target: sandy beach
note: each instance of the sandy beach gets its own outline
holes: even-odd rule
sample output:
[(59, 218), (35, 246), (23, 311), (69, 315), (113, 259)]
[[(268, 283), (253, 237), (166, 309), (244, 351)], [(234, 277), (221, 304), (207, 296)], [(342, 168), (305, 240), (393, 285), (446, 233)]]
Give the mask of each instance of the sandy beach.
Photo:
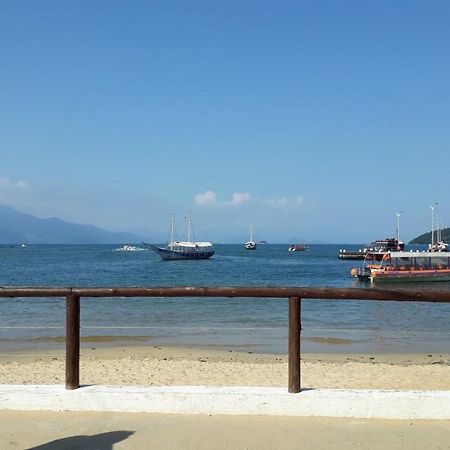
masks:
[[(286, 417), (245, 416), (89, 412), (48, 412), (0, 411), (0, 444), (1, 448), (59, 449), (116, 448), (130, 449), (151, 447), (161, 449), (207, 449), (211, 448), (232, 449), (239, 448), (254, 449), (303, 448), (312, 450), (333, 448), (364, 449), (407, 448), (416, 450), (448, 448), (449, 420), (381, 420)], [(80, 377), (82, 384), (135, 385), (194, 385), (287, 386), (287, 357), (283, 355), (244, 353), (229, 349), (168, 347), (164, 346), (135, 347), (81, 348)], [(420, 389), (450, 389), (450, 354), (304, 354), (302, 362), (302, 387), (359, 388), (372, 388), (401, 390)], [(40, 351), (0, 353), (0, 382), (6, 384), (63, 384), (65, 364), (63, 351)]]
[[(229, 386), (287, 386), (288, 367), (286, 355), (259, 354), (237, 352), (233, 350), (198, 347), (187, 348), (160, 346), (130, 346), (109, 348), (82, 348), (80, 360), (80, 384), (161, 386), (180, 385)], [(408, 390), (450, 390), (450, 354), (302, 354), (302, 387), (327, 388), (362, 388)], [(64, 351), (51, 350), (39, 351), (4, 352), (0, 354), (0, 384), (63, 384), (65, 367)]]

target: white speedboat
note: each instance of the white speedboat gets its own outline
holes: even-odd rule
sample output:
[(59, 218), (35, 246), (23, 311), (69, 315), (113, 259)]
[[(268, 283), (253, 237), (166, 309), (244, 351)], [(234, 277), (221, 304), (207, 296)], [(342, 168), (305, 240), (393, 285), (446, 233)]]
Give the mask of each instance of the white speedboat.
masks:
[(113, 250), (114, 251), (118, 251), (133, 252), (145, 250), (144, 248), (139, 247), (128, 244), (126, 244), (121, 247)]

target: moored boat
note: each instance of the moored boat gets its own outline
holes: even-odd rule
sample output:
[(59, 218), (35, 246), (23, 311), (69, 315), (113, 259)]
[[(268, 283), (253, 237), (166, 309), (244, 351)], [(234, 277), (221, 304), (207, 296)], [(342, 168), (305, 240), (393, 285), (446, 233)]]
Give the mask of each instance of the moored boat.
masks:
[(376, 260), (380, 261), (384, 255), (388, 252), (397, 251), (403, 251), (405, 246), (404, 242), (398, 239), (394, 238), (388, 238), (380, 240), (376, 240), (366, 247), (355, 250), (339, 249), (338, 259), (355, 260), (363, 260), (368, 258), (370, 259), (374, 257)]
[(403, 251), (401, 252), (389, 252), (385, 254), (379, 264), (367, 263), (361, 268), (356, 268), (352, 269), (351, 274), (356, 277), (362, 282), (423, 282), (450, 281), (450, 252), (423, 252)]
[(145, 250), (144, 248), (131, 245), (132, 244), (126, 244), (121, 247), (113, 250), (114, 251), (118, 251), (133, 252)]
[(309, 247), (305, 245), (296, 245), (292, 244), (288, 249), (288, 251), (293, 252), (300, 251), (304, 251), (309, 250)]
[(152, 244), (142, 243), (160, 256), (164, 260), (186, 260), (207, 259), (213, 256), (215, 252), (214, 251), (213, 244), (209, 242), (198, 242), (193, 240), (193, 230), (192, 225), (191, 214), (189, 211), (188, 218), (188, 235), (186, 241), (182, 241), (176, 240), (175, 219), (173, 214), (170, 227), (170, 237), (169, 242), (166, 247), (160, 247)]
[(256, 248), (256, 243), (253, 239), (253, 227), (254, 226), (250, 225), (249, 230), (249, 239), (244, 245), (244, 247), (248, 250), (255, 250)]
[(428, 250), (430, 252), (448, 252), (449, 250), (449, 245), (445, 242), (441, 240), (429, 245)]
[(431, 242), (428, 247), (429, 252), (449, 252), (449, 245), (443, 240), (442, 231), (442, 223), (438, 215), (438, 221), (436, 230), (436, 234), (435, 236), (434, 223), (434, 209), (437, 207), (438, 203), (433, 204), (435, 205), (429, 205), (432, 210), (432, 214), (431, 237)]

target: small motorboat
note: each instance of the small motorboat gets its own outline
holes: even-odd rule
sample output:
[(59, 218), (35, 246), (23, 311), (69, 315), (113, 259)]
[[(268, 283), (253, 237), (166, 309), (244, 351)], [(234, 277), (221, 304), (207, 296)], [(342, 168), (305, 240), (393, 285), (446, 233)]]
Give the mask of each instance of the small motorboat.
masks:
[(113, 250), (114, 251), (119, 251), (132, 252), (146, 250), (143, 248), (134, 246), (130, 244), (126, 244), (121, 247)]
[(288, 249), (288, 251), (293, 252), (300, 251), (304, 251), (309, 250), (309, 247), (308, 247), (304, 245), (291, 245)]

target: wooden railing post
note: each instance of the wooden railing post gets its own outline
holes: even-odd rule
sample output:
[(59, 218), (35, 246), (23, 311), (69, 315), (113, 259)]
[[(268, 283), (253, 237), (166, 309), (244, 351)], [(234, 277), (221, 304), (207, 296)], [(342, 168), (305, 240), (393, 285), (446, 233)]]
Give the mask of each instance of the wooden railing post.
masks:
[(288, 393), (299, 393), (301, 389), (300, 351), (301, 316), (301, 299), (298, 297), (289, 297), (289, 326), (288, 349)]
[(66, 297), (66, 361), (65, 384), (66, 389), (75, 389), (79, 388), (79, 366), (80, 344), (80, 295), (71, 294)]

